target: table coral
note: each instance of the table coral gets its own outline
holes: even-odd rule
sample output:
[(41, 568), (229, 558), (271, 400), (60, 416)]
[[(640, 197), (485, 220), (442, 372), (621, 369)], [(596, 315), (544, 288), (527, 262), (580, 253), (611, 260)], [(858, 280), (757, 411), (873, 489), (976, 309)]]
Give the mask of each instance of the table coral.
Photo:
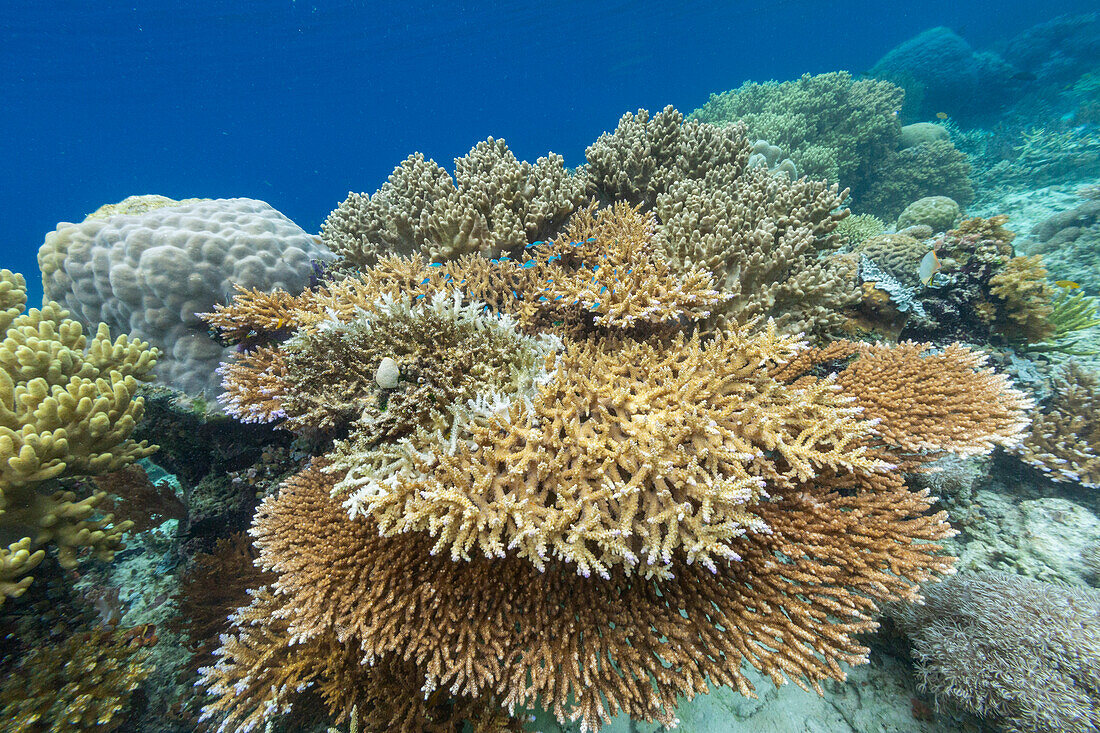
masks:
[[(977, 454), (1018, 441), (1029, 401), (964, 347), (839, 345), (817, 350), (768, 321), (703, 331), (699, 281), (689, 288), (675, 269), (649, 262), (651, 247), (624, 248), (615, 233), (646, 231), (643, 211), (621, 205), (581, 219), (588, 237), (533, 245), (520, 260), (461, 258), (433, 267), (418, 257), (387, 257), (357, 275), (287, 300), (251, 293), (207, 316), (223, 333), (246, 334), (246, 346), (222, 371), (242, 415), (307, 430), (319, 418), (335, 439), (314, 462), (264, 501), (252, 525), (261, 568), (275, 577), (236, 618), (202, 684), (214, 694), (205, 714), (226, 729), (258, 727), (296, 705), (306, 685), (319, 691), (336, 724), (367, 708), (376, 713), (371, 730), (429, 730), (440, 694), (451, 696), (467, 718), (538, 704), (590, 731), (621, 709), (634, 718), (673, 724), (675, 702), (722, 683), (753, 696), (743, 663), (812, 690), (868, 657), (856, 634), (872, 629), (879, 601), (916, 598), (916, 584), (951, 569), (936, 543), (952, 532), (928, 493), (908, 490), (902, 472), (948, 453)], [(353, 338), (364, 358), (351, 359), (326, 341), (399, 309), (406, 324), (443, 315), (513, 347), (552, 332), (559, 344), (515, 368), (489, 353), (492, 370), (467, 369), (459, 328), (407, 329), (425, 381), (401, 379), (391, 390), (374, 381), (383, 358), (402, 359)], [(646, 323), (647, 299), (624, 297), (620, 313), (563, 294), (577, 277), (604, 278), (604, 262), (626, 252), (681, 304), (675, 317)], [(381, 432), (364, 428), (388, 420), (380, 405), (396, 404), (444, 372), (463, 388), (433, 390), (425, 425)], [(299, 401), (298, 372), (336, 389), (331, 404), (356, 406), (334, 420)], [(400, 711), (373, 703), (411, 684), (422, 691)]]
[[(713, 278), (722, 296), (713, 309), (711, 327), (730, 321), (742, 324), (755, 317), (773, 317), (782, 331), (822, 333), (837, 330), (843, 321), (835, 312), (856, 299), (856, 286), (826, 254), (840, 245), (836, 225), (848, 214), (842, 205), (847, 194), (834, 185), (772, 173), (767, 168), (748, 164), (754, 149), (741, 125), (721, 127), (689, 120), (671, 106), (651, 115), (646, 109), (624, 115), (614, 130), (603, 134), (586, 149), (587, 165), (568, 173), (555, 155), (532, 164), (518, 162), (500, 140), (481, 143), (465, 158), (456, 159), (454, 177), (418, 153), (405, 161), (375, 195), (353, 194), (331, 214), (323, 229), (325, 241), (349, 266), (372, 266), (392, 255), (416, 255), (445, 264), (470, 253), (521, 258), (526, 247), (540, 241), (579, 238), (567, 233), (591, 197), (604, 207), (627, 203), (652, 220), (653, 234), (646, 247), (658, 249), (669, 266), (687, 280), (697, 269)], [(588, 300), (606, 309), (610, 300), (592, 297)]]
[(52, 301), (22, 314), (26, 288), (23, 277), (6, 270), (0, 271), (0, 324), (5, 333), (0, 349), (0, 525), (7, 531), (29, 536), (0, 552), (0, 571), (5, 596), (21, 594), (31, 578), (15, 579), (32, 568), (43, 556), (42, 547), (53, 544), (63, 567), (74, 567), (79, 550), (90, 547), (101, 559), (111, 559), (129, 522), (112, 525), (110, 515), (101, 521), (91, 517), (105, 494), (101, 491), (83, 498), (55, 483), (57, 478), (112, 472), (155, 451), (155, 447), (129, 438), (143, 412), (143, 399), (135, 396), (140, 382), (149, 378), (159, 352), (123, 334), (113, 341), (103, 323), (89, 342), (80, 324), (68, 318), (68, 312)]

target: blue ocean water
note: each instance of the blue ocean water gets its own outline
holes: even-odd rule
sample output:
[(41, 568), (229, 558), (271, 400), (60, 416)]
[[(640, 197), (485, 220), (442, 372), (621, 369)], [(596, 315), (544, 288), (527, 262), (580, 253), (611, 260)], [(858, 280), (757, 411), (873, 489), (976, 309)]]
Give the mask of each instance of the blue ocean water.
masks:
[(569, 166), (583, 162), (583, 149), (627, 111), (673, 104), (686, 111), (705, 103), (709, 93), (736, 87), (746, 80), (790, 79), (807, 72), (867, 69), (889, 49), (928, 27), (948, 25), (977, 48), (1055, 15), (1095, 9), (1089, 0), (895, 3), (727, 2), (634, 2), (486, 3), (246, 1), (88, 3), (63, 0), (52, 3), (9, 3), (0, 17), (0, 221), (4, 221), (3, 265), (29, 276), (32, 304), (41, 298), (34, 255), (45, 234), (60, 221), (78, 221), (101, 205), (138, 193), (158, 193), (177, 198), (243, 196), (264, 199), (312, 232), (349, 190), (373, 192), (404, 157), (418, 150), (446, 165), (488, 135), (504, 138), (519, 158), (532, 160), (550, 150), (564, 155)]

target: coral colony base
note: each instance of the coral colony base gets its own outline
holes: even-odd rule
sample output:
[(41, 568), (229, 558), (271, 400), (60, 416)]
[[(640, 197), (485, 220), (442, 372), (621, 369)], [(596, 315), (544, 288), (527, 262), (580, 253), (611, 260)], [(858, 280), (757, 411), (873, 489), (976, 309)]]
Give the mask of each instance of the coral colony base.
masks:
[[(48, 234), (38, 256), (49, 302), (28, 311), (23, 277), (0, 270), (0, 529), (1, 658), (12, 670), (0, 684), (0, 716), (15, 731), (83, 730), (524, 731), (532, 710), (576, 731), (598, 731), (616, 716), (673, 727), (688, 700), (723, 687), (752, 699), (760, 679), (821, 694), (889, 647), (904, 647), (920, 688), (907, 721), (926, 731), (968, 713), (1009, 730), (1086, 731), (1100, 726), (1100, 600), (1096, 595), (975, 565), (974, 538), (997, 533), (973, 495), (999, 480), (1093, 490), (1100, 482), (1096, 376), (1083, 364), (1100, 317), (1093, 291), (1046, 269), (1066, 247), (1085, 248), (1096, 197), (1039, 227), (1030, 252), (1018, 251), (1006, 216), (966, 216), (975, 195), (989, 195), (970, 167), (977, 141), (952, 124), (899, 118), (922, 103), (903, 92), (898, 59), (911, 59), (930, 100), (940, 95), (928, 48), (947, 49), (959, 65), (972, 53), (961, 38), (937, 28), (883, 58), (879, 80), (834, 73), (725, 91), (686, 117), (673, 108), (628, 114), (585, 150), (586, 165), (570, 170), (559, 155), (520, 162), (501, 139), (480, 142), (449, 171), (418, 153), (407, 157), (375, 194), (350, 193), (313, 237), (262, 201), (134, 196)], [(1031, 507), (1055, 523), (1097, 527), (1073, 566), (1074, 578), (1100, 577), (1100, 521), (1082, 505)], [(989, 75), (1001, 69), (984, 57), (970, 60)]]

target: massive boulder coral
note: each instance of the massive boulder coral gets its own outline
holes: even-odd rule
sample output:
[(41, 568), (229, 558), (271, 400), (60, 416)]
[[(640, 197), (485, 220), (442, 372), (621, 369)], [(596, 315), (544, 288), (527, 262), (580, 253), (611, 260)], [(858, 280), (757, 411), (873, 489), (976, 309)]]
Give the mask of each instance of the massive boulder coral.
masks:
[(150, 379), (159, 352), (123, 334), (113, 341), (104, 323), (89, 343), (81, 325), (54, 301), (24, 313), (26, 286), (23, 277), (2, 269), (0, 273), (0, 328), (5, 334), (0, 346), (0, 527), (6, 536), (23, 537), (0, 551), (0, 600), (23, 593), (32, 579), (26, 575), (45, 557), (44, 547), (53, 546), (63, 568), (75, 567), (79, 550), (90, 548), (101, 559), (110, 559), (121, 545), (120, 536), (130, 523), (112, 524), (110, 516), (94, 520), (95, 507), (105, 496), (101, 491), (81, 499), (55, 482), (58, 478), (111, 472), (152, 453), (156, 447), (130, 439), (143, 410), (143, 399), (135, 396), (141, 381)]
[[(816, 350), (768, 322), (687, 333), (721, 296), (704, 274), (691, 281), (650, 261), (653, 248), (632, 247), (634, 262), (620, 262), (622, 232), (647, 232), (643, 212), (621, 205), (584, 218), (569, 236), (526, 249), (520, 260), (465, 257), (432, 268), (419, 257), (385, 258), (359, 274), (293, 298), (248, 291), (207, 317), (222, 333), (265, 343), (235, 355), (223, 370), (234, 413), (311, 430), (315, 419), (297, 374), (338, 375), (335, 404), (356, 406), (327, 428), (334, 434), (314, 463), (265, 500), (252, 525), (261, 567), (275, 578), (239, 613), (202, 682), (214, 696), (204, 714), (226, 729), (256, 729), (300, 702), (305, 688), (317, 689), (336, 724), (352, 719), (378, 730), (419, 731), (449, 723), (450, 712), (500, 721), (517, 707), (539, 705), (592, 731), (617, 712), (672, 725), (676, 701), (721, 683), (754, 695), (743, 664), (819, 692), (823, 679), (844, 677), (842, 665), (867, 661), (856, 634), (872, 629), (878, 602), (916, 597), (916, 584), (951, 569), (936, 543), (951, 531), (927, 492), (910, 492), (901, 472), (950, 453), (977, 454), (1019, 440), (1028, 401), (967, 348), (872, 347), (849, 343)], [(455, 325), (425, 333), (421, 326), (397, 331), (420, 342), (385, 353), (363, 341), (345, 370), (341, 348), (301, 348), (393, 316), (410, 325), (448, 317)], [(463, 329), (481, 329), (502, 344), (544, 343), (536, 357), (480, 371), (463, 369)], [(407, 395), (430, 396), (433, 424), (381, 431), (391, 399), (402, 417)], [(645, 286), (681, 299), (656, 320), (650, 295), (628, 297)], [(615, 310), (576, 289), (582, 278), (615, 295)], [(398, 709), (376, 702), (410, 687), (422, 690)], [(626, 277), (635, 266), (649, 273), (639, 282)], [(386, 359), (396, 362), (400, 379), (392, 381)]]
[(156, 371), (159, 380), (190, 394), (215, 396), (220, 388), (215, 371), (227, 350), (211, 338), (196, 314), (224, 301), (237, 285), (268, 290), (275, 289), (297, 292), (310, 282), (312, 260), (330, 257), (309, 234), (264, 202), (242, 198), (177, 202), (161, 197), (135, 197), (92, 214), (81, 223), (62, 223), (48, 235), (37, 256), (47, 298), (61, 302), (85, 328), (103, 322), (111, 328), (149, 341), (163, 351)]

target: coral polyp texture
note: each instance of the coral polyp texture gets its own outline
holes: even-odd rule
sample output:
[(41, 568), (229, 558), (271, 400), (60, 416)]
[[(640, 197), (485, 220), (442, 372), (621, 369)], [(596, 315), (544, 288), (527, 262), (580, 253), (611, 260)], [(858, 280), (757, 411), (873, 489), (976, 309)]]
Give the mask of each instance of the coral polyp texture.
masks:
[(310, 282), (312, 260), (330, 257), (314, 238), (266, 203), (248, 198), (176, 201), (162, 197), (141, 196), (103, 207), (79, 223), (63, 223), (47, 236), (37, 255), (46, 295), (71, 311), (72, 317), (89, 329), (102, 321), (115, 330), (145, 339), (163, 351), (156, 370), (159, 380), (188, 393), (216, 395), (220, 387), (215, 370), (227, 351), (211, 338), (197, 314), (225, 301), (236, 285), (252, 288), (298, 292)]
[(105, 494), (100, 491), (81, 499), (55, 482), (60, 478), (111, 472), (152, 453), (156, 447), (133, 441), (130, 436), (143, 413), (143, 400), (135, 396), (141, 381), (149, 379), (159, 353), (144, 342), (121, 335), (112, 341), (106, 324), (101, 324), (90, 342), (79, 323), (68, 317), (68, 312), (52, 301), (23, 313), (26, 297), (25, 278), (4, 269), (0, 273), (0, 328), (5, 332), (0, 347), (0, 526), (8, 536), (26, 536), (0, 551), (0, 600), (23, 593), (32, 580), (27, 574), (45, 557), (44, 546), (52, 545), (63, 568), (75, 567), (79, 550), (90, 548), (102, 559), (111, 559), (129, 522), (112, 525), (110, 515), (100, 521), (92, 516)]
[[(319, 456), (262, 503), (250, 530), (271, 580), (235, 618), (202, 682), (213, 695), (204, 715), (224, 730), (261, 728), (299, 703), (307, 688), (319, 692), (336, 726), (352, 721), (373, 730), (443, 730), (454, 714), (504, 725), (517, 709), (540, 706), (591, 731), (619, 712), (672, 726), (676, 701), (724, 684), (754, 696), (744, 665), (812, 690), (868, 657), (856, 634), (873, 629), (879, 602), (917, 597), (917, 583), (950, 571), (953, 559), (937, 553), (950, 528), (928, 493), (908, 490), (902, 473), (950, 453), (973, 455), (1019, 441), (1030, 402), (965, 347), (835, 345), (817, 349), (764, 316), (735, 325), (707, 321), (731, 296), (703, 262), (681, 271), (648, 243), (662, 235), (645, 200), (662, 186), (622, 186), (647, 193), (601, 210), (580, 209), (558, 237), (492, 260), (471, 254), (429, 265), (420, 255), (384, 257), (344, 279), (291, 297), (248, 291), (206, 316), (215, 329), (246, 344), (223, 368), (229, 412), (323, 438)], [(764, 207), (775, 219), (812, 217), (784, 178), (761, 171), (748, 190), (778, 192)]]

